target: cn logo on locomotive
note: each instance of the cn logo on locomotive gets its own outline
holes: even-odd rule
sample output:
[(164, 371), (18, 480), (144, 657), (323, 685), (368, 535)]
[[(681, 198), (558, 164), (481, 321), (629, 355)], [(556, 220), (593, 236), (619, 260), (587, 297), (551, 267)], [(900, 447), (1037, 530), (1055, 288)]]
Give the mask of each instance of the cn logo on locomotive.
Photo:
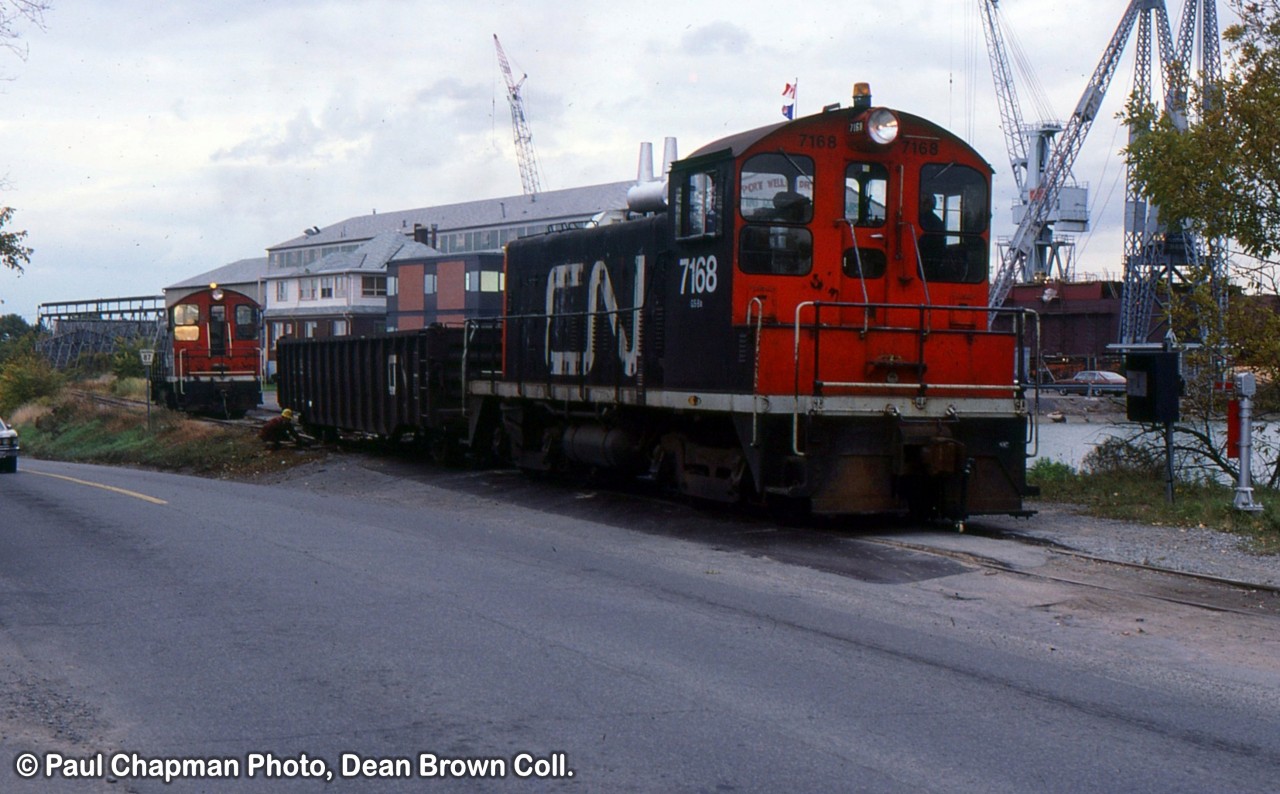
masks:
[[(634, 257), (633, 284), (633, 307), (621, 309), (608, 267), (603, 260), (597, 260), (591, 268), (587, 284), (585, 316), (566, 307), (580, 306), (585, 264), (580, 262), (559, 265), (552, 268), (548, 274), (546, 290), (546, 305), (545, 359), (550, 375), (584, 375), (591, 372), (596, 362), (596, 316), (604, 313), (610, 331), (617, 341), (617, 355), (627, 377), (635, 377), (638, 368), (639, 350), (640, 311), (644, 303), (646, 256), (641, 254)], [(556, 345), (572, 344), (571, 340), (582, 335), (553, 333), (557, 320), (565, 320), (585, 322), (585, 349), (567, 349)], [(630, 328), (623, 326), (623, 313), (630, 315)]]

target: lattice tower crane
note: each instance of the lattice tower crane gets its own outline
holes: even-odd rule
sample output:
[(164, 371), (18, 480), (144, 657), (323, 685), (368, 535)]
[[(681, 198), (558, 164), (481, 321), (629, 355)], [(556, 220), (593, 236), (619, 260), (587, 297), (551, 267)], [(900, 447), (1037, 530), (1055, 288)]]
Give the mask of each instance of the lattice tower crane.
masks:
[(1024, 125), (1002, 30), (997, 16), (998, 0), (981, 0), (980, 5), (1000, 116), (1013, 176), (1020, 193), (1024, 185), (1027, 162), (1027, 146), (1023, 131)]
[[(1225, 312), (1227, 291), (1225, 240), (1205, 241), (1188, 229), (1168, 228), (1160, 221), (1158, 209), (1147, 201), (1130, 177), (1127, 187), (1125, 221), (1124, 281), (1119, 341), (1121, 347), (1147, 343), (1160, 327), (1152, 324), (1159, 283), (1185, 282), (1208, 278), (1217, 309), (1219, 323)], [(1152, 4), (1160, 43), (1161, 64), (1165, 88), (1164, 111), (1179, 129), (1187, 129), (1187, 82), (1197, 37), (1201, 39), (1199, 73), (1203, 87), (1202, 103), (1213, 102), (1211, 87), (1222, 78), (1216, 6), (1213, 0), (1187, 0), (1181, 16), (1176, 48), (1163, 3)], [(1151, 27), (1145, 15), (1140, 26), (1134, 92), (1141, 102), (1151, 101)], [(1130, 129), (1131, 143), (1144, 132), (1140, 129)], [(1201, 328), (1202, 338), (1207, 329)]]
[[(1024, 124), (1010, 64), (1009, 52), (999, 14), (999, 0), (979, 0), (1003, 130), (1020, 201), (1014, 208), (1014, 224), (1019, 227), (1038, 223), (1027, 211), (1034, 195), (1046, 189), (1043, 176), (1054, 147), (1054, 139), (1063, 129), (1062, 123), (1048, 119), (1047, 104), (1039, 97), (1042, 121), (1030, 126)], [(1067, 275), (1061, 251), (1074, 245), (1070, 239), (1055, 237), (1055, 231), (1086, 232), (1089, 224), (1087, 187), (1065, 185), (1052, 187), (1052, 194), (1047, 196), (1048, 210), (1044, 221), (1030, 230), (1031, 246), (1014, 277), (1027, 282), (1050, 276), (1055, 264), (1063, 277)], [(1017, 53), (1024, 76), (1031, 79), (1031, 86), (1035, 90), (1034, 74), (1019, 49)], [(1007, 245), (1001, 252), (1002, 261), (1007, 253)], [(1070, 162), (1065, 177), (1070, 180)]]
[(541, 192), (539, 168), (533, 146), (532, 137), (525, 114), (520, 90), (527, 76), (523, 74), (518, 82), (514, 79), (509, 62), (496, 34), (493, 37), (499, 63), (507, 88), (507, 95), (511, 112), (514, 140), (521, 177), (524, 195), (535, 196)]
[(1163, 8), (1163, 0), (1131, 0), (1078, 103), (1057, 141), (1041, 176), (1039, 187), (1030, 193), (1024, 216), (1005, 252), (989, 290), (989, 305), (994, 308), (1001, 306), (1019, 275), (1023, 273), (1037, 243), (1041, 239), (1063, 187), (1069, 178), (1072, 165), (1076, 159), (1101, 105), (1135, 22), (1143, 9), (1157, 5)]

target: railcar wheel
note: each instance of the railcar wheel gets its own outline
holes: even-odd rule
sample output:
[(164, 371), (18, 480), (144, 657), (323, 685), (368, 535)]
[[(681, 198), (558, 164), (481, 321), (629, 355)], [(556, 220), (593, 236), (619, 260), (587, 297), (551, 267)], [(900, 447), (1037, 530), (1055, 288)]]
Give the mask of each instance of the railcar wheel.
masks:
[(772, 518), (785, 526), (799, 526), (807, 523), (812, 517), (812, 505), (810, 499), (801, 497), (792, 497), (775, 494), (769, 494), (764, 503)]
[(451, 466), (456, 466), (460, 464), (462, 459), (462, 451), (456, 439), (448, 434), (436, 432), (430, 434), (427, 439), (427, 449), (433, 461), (442, 465)]

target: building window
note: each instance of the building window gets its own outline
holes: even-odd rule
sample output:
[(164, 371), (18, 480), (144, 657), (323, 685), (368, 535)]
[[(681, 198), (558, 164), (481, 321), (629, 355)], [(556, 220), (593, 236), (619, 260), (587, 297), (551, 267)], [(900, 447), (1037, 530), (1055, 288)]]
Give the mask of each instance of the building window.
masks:
[(317, 321), (304, 321), (303, 325), (304, 337), (309, 339), (315, 337), (315, 333), (318, 325)]
[(334, 277), (322, 277), (320, 280), (320, 288), (319, 297), (322, 299), (332, 299), (334, 296)]
[(285, 280), (276, 281), (276, 300), (283, 302), (289, 300), (289, 282)]
[(388, 278), (385, 276), (362, 276), (362, 297), (379, 297), (388, 295)]
[(503, 289), (504, 273), (500, 271), (481, 271), (480, 276), (480, 291), (488, 293), (501, 292)]
[(318, 286), (318, 279), (314, 278), (299, 279), (299, 300), (316, 300)]
[(385, 276), (386, 290), (386, 296), (396, 296), (398, 293), (398, 278), (394, 276)]
[(332, 320), (331, 333), (332, 336), (346, 336), (348, 333), (348, 321), (344, 319)]
[(279, 339), (284, 335), (284, 324), (280, 322), (273, 322), (271, 325), (271, 349), (275, 350), (277, 347)]
[(423, 291), (424, 295), (432, 295), (437, 293), (437, 275), (433, 273), (424, 274), (423, 281)]

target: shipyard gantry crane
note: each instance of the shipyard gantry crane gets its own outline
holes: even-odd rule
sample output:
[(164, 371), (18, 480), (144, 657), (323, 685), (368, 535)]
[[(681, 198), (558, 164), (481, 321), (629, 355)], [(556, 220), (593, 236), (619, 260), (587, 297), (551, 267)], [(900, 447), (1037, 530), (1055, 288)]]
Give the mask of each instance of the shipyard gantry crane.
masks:
[[(1215, 0), (1186, 0), (1175, 45), (1164, 0), (1131, 0), (1072, 114), (1055, 143), (1042, 171), (1039, 186), (1025, 191), (1025, 211), (991, 281), (989, 306), (1001, 307), (1014, 282), (1031, 280), (1040, 272), (1035, 265), (1036, 245), (1046, 245), (1047, 232), (1075, 159), (1096, 116), (1132, 32), (1139, 29), (1133, 93), (1142, 101), (1150, 102), (1154, 28), (1158, 38), (1162, 78), (1166, 89), (1163, 110), (1185, 126), (1187, 85), (1192, 53), (1197, 36), (1201, 43), (1200, 79), (1206, 87), (1222, 78)], [(1157, 283), (1209, 277), (1220, 309), (1224, 308), (1226, 291), (1225, 246), (1219, 241), (1205, 242), (1186, 229), (1169, 229), (1160, 221), (1158, 209), (1142, 195), (1130, 175), (1126, 193), (1124, 270), (1120, 346), (1145, 344), (1153, 332), (1152, 319)], [(1002, 106), (1014, 99), (995, 13), (996, 0), (981, 0), (1007, 143), (1012, 132), (1008, 125), (1022, 123)], [(1031, 178), (1020, 173), (1016, 157), (1026, 157), (1025, 162), (1034, 163), (1034, 152), (1018, 153), (1010, 146), (1016, 180)], [(1201, 93), (1207, 102), (1213, 96), (1207, 89)], [(1130, 129), (1131, 141), (1143, 131)]]
[(541, 190), (539, 169), (532, 142), (532, 137), (525, 114), (520, 90), (527, 76), (523, 74), (519, 81), (515, 80), (507, 57), (495, 33), (493, 39), (500, 67), (505, 80), (512, 121), (514, 140), (521, 177), (524, 195), (536, 196)]
[[(1206, 241), (1188, 229), (1167, 227), (1160, 219), (1158, 208), (1148, 202), (1130, 177), (1127, 186), (1125, 220), (1124, 275), (1119, 347), (1147, 344), (1160, 324), (1153, 325), (1153, 315), (1157, 300), (1157, 285), (1163, 282), (1169, 284), (1208, 279), (1220, 319), (1226, 309), (1227, 281), (1225, 240)], [(1133, 93), (1140, 102), (1151, 103), (1152, 34), (1150, 17), (1154, 15), (1164, 84), (1163, 110), (1179, 129), (1186, 129), (1188, 85), (1196, 40), (1200, 40), (1198, 72), (1202, 87), (1201, 102), (1208, 104), (1214, 96), (1211, 87), (1220, 81), (1222, 74), (1215, 0), (1185, 0), (1175, 45), (1164, 2), (1148, 2), (1152, 14), (1141, 17)], [(1140, 129), (1130, 129), (1131, 142), (1144, 132)]]

